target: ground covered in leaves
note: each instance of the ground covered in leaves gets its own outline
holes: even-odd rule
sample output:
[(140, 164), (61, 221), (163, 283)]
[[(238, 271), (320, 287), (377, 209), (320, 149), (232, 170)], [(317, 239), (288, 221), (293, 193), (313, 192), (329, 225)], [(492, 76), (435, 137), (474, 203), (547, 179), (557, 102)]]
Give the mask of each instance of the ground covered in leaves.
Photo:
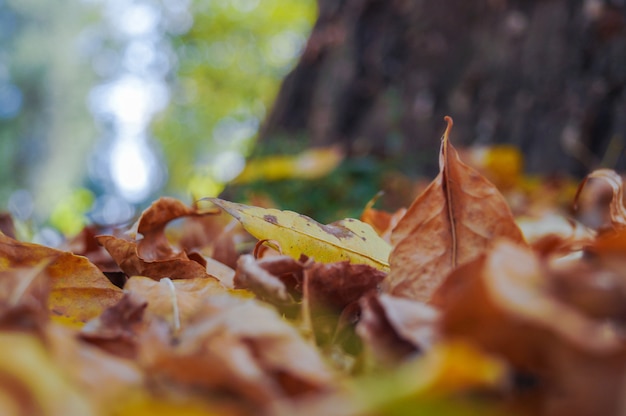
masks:
[(622, 200), (622, 178), (610, 169), (591, 172), (573, 198), (590, 228), (570, 218), (521, 220), (512, 214), (519, 209), (479, 172), (463, 163), (448, 139), (449, 127), (442, 141), (439, 174), (408, 208), (390, 214), (366, 206), (361, 217), (325, 225), (293, 212), (244, 205), (215, 198), (201, 201), (191, 207), (171, 198), (158, 199), (127, 229), (105, 230), (90, 226), (59, 250), (16, 240), (6, 226), (0, 240), (0, 415), (432, 415), (620, 415), (626, 412), (624, 323), (626, 318), (626, 213)]

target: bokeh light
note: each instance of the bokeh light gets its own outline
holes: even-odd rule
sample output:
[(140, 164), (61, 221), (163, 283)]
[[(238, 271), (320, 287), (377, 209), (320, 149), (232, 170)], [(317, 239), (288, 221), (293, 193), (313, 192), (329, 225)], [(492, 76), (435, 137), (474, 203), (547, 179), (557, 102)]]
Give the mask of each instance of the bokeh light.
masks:
[[(0, 150), (4, 155), (0, 174), (26, 173), (0, 184), (0, 199), (19, 221), (47, 222), (69, 234), (87, 220), (112, 225), (129, 221), (156, 196), (165, 193), (186, 199), (217, 194), (243, 170), (259, 128), (285, 74), (294, 65), (306, 41), (317, 11), (315, 0), (87, 0), (57, 5), (36, 0), (0, 0), (0, 124)], [(84, 161), (84, 167), (74, 167), (80, 156)], [(81, 118), (80, 111), (93, 118)], [(36, 176), (44, 172), (45, 181)]]

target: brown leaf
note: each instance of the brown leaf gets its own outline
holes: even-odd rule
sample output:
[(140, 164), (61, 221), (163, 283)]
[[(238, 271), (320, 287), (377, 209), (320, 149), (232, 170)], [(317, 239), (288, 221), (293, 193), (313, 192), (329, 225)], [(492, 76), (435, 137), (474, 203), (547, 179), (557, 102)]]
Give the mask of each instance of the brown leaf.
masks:
[(51, 313), (68, 319), (75, 322), (85, 322), (99, 315), (104, 309), (115, 304), (122, 296), (122, 291), (110, 283), (98, 268), (83, 257), (35, 244), (18, 242), (0, 233), (0, 256), (3, 260), (0, 264), (0, 271), (6, 271), (18, 268), (33, 267), (48, 261), (45, 271), (51, 286), (51, 290), (48, 302)]
[(0, 329), (16, 329), (40, 331), (49, 320), (48, 301), (50, 290), (50, 284), (43, 271), (49, 262), (44, 260), (38, 265), (32, 267), (11, 269), (0, 273)]
[(612, 228), (617, 228), (626, 227), (626, 209), (623, 203), (623, 182), (621, 176), (611, 169), (598, 169), (586, 176), (580, 184), (577, 190), (574, 200), (574, 204), (576, 208), (582, 190), (590, 179), (603, 179), (611, 188), (613, 192), (612, 198), (609, 207), (610, 220)]
[(174, 279), (186, 279), (204, 277), (210, 277), (207, 272), (205, 267), (199, 263), (188, 258), (184, 251), (174, 257), (160, 260), (147, 261), (138, 256), (137, 243), (112, 236), (97, 236), (98, 242), (103, 245), (127, 276), (146, 276), (157, 280), (163, 278), (168, 277)]
[(4, 212), (0, 212), (0, 232), (4, 234), (8, 237), (15, 239), (16, 237), (16, 232), (14, 222), (11, 214)]
[[(378, 291), (379, 286), (387, 274), (366, 264), (355, 264), (345, 261), (334, 263), (315, 263), (304, 269), (304, 315), (312, 329), (318, 343), (322, 345), (337, 341), (337, 337), (342, 330), (352, 331), (358, 317), (358, 301), (362, 296), (371, 291)], [(352, 311), (347, 309), (353, 304)]]
[(102, 244), (125, 274), (129, 276), (141, 275), (150, 277), (157, 280), (163, 278), (184, 279), (210, 276), (207, 271), (207, 262), (202, 256), (195, 253), (188, 254), (183, 250), (177, 250), (170, 243), (165, 233), (165, 229), (169, 222), (175, 219), (188, 216), (194, 217), (216, 214), (218, 210), (203, 211), (194, 207), (188, 207), (176, 199), (164, 197), (155, 202), (143, 212), (137, 223), (137, 233), (143, 237), (137, 241), (129, 241), (125, 239), (112, 236), (97, 236), (98, 244)]
[[(173, 198), (163, 197), (156, 201), (143, 212), (138, 222), (137, 232), (144, 237), (138, 241), (137, 248), (137, 255), (145, 261), (148, 262), (159, 260), (177, 258), (180, 254), (170, 244), (165, 233), (165, 229), (169, 222), (180, 217), (212, 215), (218, 213), (219, 210), (200, 211), (194, 207), (188, 207), (180, 201)], [(185, 255), (182, 259), (186, 259)]]
[(386, 367), (397, 364), (413, 354), (429, 350), (438, 339), (439, 312), (432, 307), (423, 303), (385, 294), (370, 293), (360, 299), (361, 315), (355, 331), (363, 341), (369, 361), (373, 361), (377, 365)]
[(257, 295), (260, 299), (281, 307), (289, 308), (301, 300), (302, 296), (302, 285), (304, 264), (288, 256), (271, 256), (257, 261), (252, 255), (242, 255), (238, 261), (234, 282), (236, 288), (248, 289)]
[[(80, 340), (75, 331), (64, 326), (52, 323), (47, 329), (45, 335), (46, 347), (56, 362), (62, 365), (66, 378), (72, 381), (74, 385), (79, 386), (81, 391), (99, 410), (99, 414), (109, 414), (107, 410), (114, 408), (120, 401), (132, 395), (144, 387), (145, 377), (136, 362), (110, 354), (101, 349)], [(35, 373), (30, 373), (31, 377)]]
[[(619, 391), (623, 386), (624, 357), (626, 352), (623, 338), (614, 323), (607, 319), (606, 311), (596, 310), (598, 303), (586, 304), (586, 299), (577, 297), (587, 285), (602, 282), (597, 280), (606, 278), (605, 274), (596, 275), (593, 279), (577, 279), (577, 283), (563, 281), (568, 278), (562, 275), (556, 283), (553, 274), (529, 248), (500, 239), (489, 252), (462, 266), (450, 274), (433, 298), (433, 302), (443, 308), (442, 327), (445, 336), (469, 338), (491, 352), (504, 357), (513, 367), (522, 383), (514, 392), (513, 400), (530, 414), (559, 415), (617, 414)], [(572, 290), (572, 285), (584, 285), (578, 290)], [(567, 274), (581, 268), (581, 264)]]
[(142, 328), (144, 312), (148, 304), (144, 299), (132, 294), (131, 292), (127, 292), (121, 300), (115, 305), (107, 309), (97, 318), (88, 322), (80, 331), (80, 335), (81, 339), (85, 340), (115, 355), (126, 358), (135, 358), (137, 350), (137, 334)]
[(493, 184), (460, 160), (456, 151), (449, 141), (448, 137), (452, 124), (452, 118), (446, 117), (448, 125), (442, 139), (440, 155), (440, 173), (428, 187), (413, 203), (392, 233), (391, 237), (393, 248), (390, 257), (391, 270), (386, 283), (386, 290), (393, 294), (427, 302), (448, 273), (459, 265), (470, 261), (487, 248), (495, 237), (506, 237), (522, 243), (523, 237), (505, 200)]
[(227, 289), (214, 279), (210, 278), (194, 278), (177, 280), (163, 279), (157, 281), (141, 276), (133, 276), (126, 283), (124, 290), (138, 296), (147, 301), (147, 312), (166, 320), (174, 330), (178, 331), (196, 311), (203, 300), (208, 296), (226, 293)]
[(242, 299), (231, 296), (219, 295), (206, 298), (198, 310), (182, 328), (175, 346), (151, 343), (144, 350), (144, 359), (155, 377), (184, 385), (199, 387), (209, 391), (227, 390), (257, 405), (266, 405), (279, 398), (327, 389), (332, 382), (333, 376), (316, 350), (300, 337), (296, 329), (282, 319), (274, 310), (251, 299)]

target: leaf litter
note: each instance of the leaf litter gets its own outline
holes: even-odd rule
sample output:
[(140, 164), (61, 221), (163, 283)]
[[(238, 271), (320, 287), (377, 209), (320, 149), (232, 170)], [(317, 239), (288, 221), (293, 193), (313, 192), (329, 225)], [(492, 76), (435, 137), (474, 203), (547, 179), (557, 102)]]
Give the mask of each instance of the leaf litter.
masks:
[[(295, 213), (210, 199), (214, 207), (188, 206), (170, 197), (156, 200), (130, 229), (99, 235), (95, 227), (87, 228), (61, 250), (15, 240), (8, 226), (0, 236), (0, 415), (407, 415), (626, 415), (626, 342), (626, 239), (622, 178), (615, 172), (605, 169), (593, 172), (579, 186), (573, 200), (584, 206), (590, 181), (605, 180), (611, 195), (594, 230), (566, 233), (535, 233), (528, 245), (504, 196), (476, 170), (463, 163), (449, 139), (452, 121), (448, 118), (440, 153), (440, 173), (409, 208), (387, 213), (366, 205), (361, 218), (325, 225)], [(279, 251), (259, 247), (267, 242)]]

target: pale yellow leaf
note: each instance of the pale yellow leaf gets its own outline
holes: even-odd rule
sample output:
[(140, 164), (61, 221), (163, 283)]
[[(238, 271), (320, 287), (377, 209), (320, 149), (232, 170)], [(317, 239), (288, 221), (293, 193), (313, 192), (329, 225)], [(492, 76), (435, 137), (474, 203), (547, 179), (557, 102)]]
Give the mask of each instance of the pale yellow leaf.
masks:
[(249, 206), (214, 198), (208, 199), (229, 213), (238, 220), (249, 233), (261, 240), (265, 239), (278, 241), (282, 252), (297, 259), (303, 254), (319, 262), (327, 263), (347, 260), (353, 263), (366, 264), (384, 271), (388, 271), (388, 257), (391, 249), (390, 245), (377, 235), (371, 226), (355, 219), (346, 219), (327, 225), (321, 224), (306, 216), (290, 211), (285, 211)]

